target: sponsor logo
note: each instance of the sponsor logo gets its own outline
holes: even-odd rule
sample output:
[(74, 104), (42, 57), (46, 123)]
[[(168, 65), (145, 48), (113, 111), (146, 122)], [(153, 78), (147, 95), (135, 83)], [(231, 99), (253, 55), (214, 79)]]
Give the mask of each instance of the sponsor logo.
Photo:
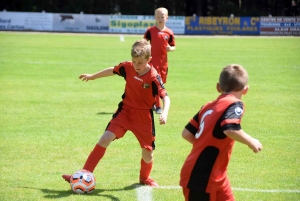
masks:
[(142, 82), (144, 81), (140, 78), (136, 76), (134, 76), (134, 79), (138, 80)]
[(74, 19), (72, 15), (60, 15), (61, 19), (60, 23), (61, 22), (65, 20), (67, 19), (71, 20), (69, 19)]
[(6, 19), (0, 18), (0, 23), (4, 23), (2, 24), (9, 23), (7, 24), (11, 23), (11, 19)]
[(236, 107), (235, 109), (235, 113), (240, 116), (243, 112), (243, 109), (239, 107)]
[(87, 25), (86, 28), (88, 30), (104, 30), (108, 31), (109, 29), (109, 27), (107, 26), (101, 26)]
[(143, 88), (147, 89), (150, 88), (150, 84), (146, 83), (144, 83), (142, 84)]

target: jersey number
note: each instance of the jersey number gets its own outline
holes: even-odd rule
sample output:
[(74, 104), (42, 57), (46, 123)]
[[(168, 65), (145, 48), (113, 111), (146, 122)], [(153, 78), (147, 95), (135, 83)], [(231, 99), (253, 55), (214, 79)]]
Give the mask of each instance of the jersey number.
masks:
[(205, 112), (202, 117), (201, 120), (199, 128), (199, 132), (196, 133), (195, 138), (198, 139), (201, 135), (204, 129), (205, 121), (204, 123), (204, 118), (208, 115), (210, 115), (213, 111), (214, 110), (209, 110)]

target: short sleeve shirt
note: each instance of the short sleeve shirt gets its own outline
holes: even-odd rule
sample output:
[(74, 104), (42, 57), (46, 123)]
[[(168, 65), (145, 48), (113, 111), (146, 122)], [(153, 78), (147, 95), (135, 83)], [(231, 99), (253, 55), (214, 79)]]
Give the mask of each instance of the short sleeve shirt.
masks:
[(156, 26), (152, 26), (147, 29), (144, 35), (144, 38), (149, 41), (150, 41), (151, 45), (151, 47), (152, 61), (151, 61), (155, 68), (160, 67), (160, 68), (164, 68), (168, 67), (167, 54), (166, 48), (168, 45), (173, 46), (175, 46), (175, 38), (174, 34), (172, 30), (166, 27), (165, 29), (161, 30), (159, 30)]
[(124, 93), (122, 97), (124, 105), (137, 109), (151, 109), (155, 102), (155, 96), (158, 95), (162, 98), (167, 97), (167, 93), (162, 82), (161, 78), (157, 72), (150, 63), (151, 69), (145, 74), (140, 77), (135, 70), (131, 61), (125, 61), (114, 67), (113, 72), (118, 75), (123, 77), (126, 82), (125, 89)]
[(185, 128), (195, 135), (196, 139), (191, 152), (188, 156), (182, 168), (181, 173), (180, 185), (192, 189), (210, 190), (217, 186), (221, 186), (227, 177), (227, 168), (234, 143), (234, 141), (223, 133), (224, 130), (240, 130), (241, 128), (240, 124), (243, 113), (243, 103), (230, 94), (220, 95), (216, 100), (205, 105), (199, 111), (188, 123)]

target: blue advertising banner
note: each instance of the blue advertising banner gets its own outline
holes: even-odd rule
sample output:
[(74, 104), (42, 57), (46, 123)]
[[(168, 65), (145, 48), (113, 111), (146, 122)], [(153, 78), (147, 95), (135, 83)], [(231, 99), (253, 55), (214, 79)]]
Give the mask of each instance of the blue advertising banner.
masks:
[(186, 17), (185, 24), (185, 34), (192, 35), (260, 35), (260, 17), (195, 17), (191, 17)]

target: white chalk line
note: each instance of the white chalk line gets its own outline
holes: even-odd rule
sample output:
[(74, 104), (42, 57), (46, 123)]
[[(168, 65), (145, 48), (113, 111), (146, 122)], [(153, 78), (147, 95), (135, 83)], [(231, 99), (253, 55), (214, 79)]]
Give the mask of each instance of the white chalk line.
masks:
[[(157, 188), (158, 189), (181, 189), (181, 187), (179, 186), (164, 186), (154, 187), (138, 185), (136, 187), (137, 200), (140, 201), (153, 201), (152, 198), (152, 190)], [(271, 193), (300, 193), (300, 190), (281, 189), (273, 189), (269, 190), (265, 189), (256, 189), (244, 188), (240, 188), (232, 187), (232, 190), (235, 191), (243, 191), (252, 192)]]
[(149, 186), (141, 186), (137, 185), (136, 188), (137, 200), (140, 201), (152, 201), (152, 190), (153, 188)]
[[(235, 191), (242, 191), (255, 192), (259, 192), (274, 193), (278, 192), (287, 193), (300, 193), (300, 190), (281, 189), (273, 189), (269, 190), (265, 189), (258, 189), (242, 188), (232, 187), (232, 190)], [(179, 186), (159, 186), (161, 187), (156, 187), (154, 188), (167, 189), (181, 189), (181, 187)]]
[[(140, 201), (152, 201), (152, 190), (155, 189), (181, 189), (181, 187), (179, 186), (164, 186), (154, 187), (138, 185), (136, 186), (137, 200)], [(232, 187), (232, 190), (235, 191), (243, 191), (252, 192), (271, 193), (300, 193), (300, 190), (282, 189), (260, 189), (242, 188)]]

